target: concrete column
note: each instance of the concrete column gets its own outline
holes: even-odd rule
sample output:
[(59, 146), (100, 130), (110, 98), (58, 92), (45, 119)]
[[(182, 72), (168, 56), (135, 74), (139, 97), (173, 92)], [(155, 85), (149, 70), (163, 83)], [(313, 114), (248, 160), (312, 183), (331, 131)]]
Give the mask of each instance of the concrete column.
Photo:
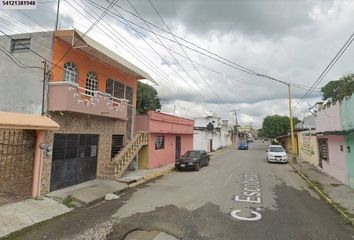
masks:
[(40, 144), (45, 143), (45, 132), (47, 131), (41, 130), (36, 130), (36, 138), (35, 155), (34, 159), (33, 176), (32, 196), (34, 198), (39, 197), (41, 193), (41, 176), (42, 168), (41, 170), (42, 165), (43, 151), (40, 147)]

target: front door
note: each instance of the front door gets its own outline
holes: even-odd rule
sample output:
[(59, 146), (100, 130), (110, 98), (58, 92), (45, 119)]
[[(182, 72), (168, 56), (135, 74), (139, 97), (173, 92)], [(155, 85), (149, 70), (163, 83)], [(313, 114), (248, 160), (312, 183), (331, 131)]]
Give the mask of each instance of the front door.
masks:
[(95, 179), (96, 178), (97, 162), (98, 139), (98, 135), (88, 134), (55, 134), (54, 138), (52, 162), (51, 177), (51, 183), (50, 190), (52, 191), (84, 182)]
[(181, 138), (180, 136), (176, 136), (176, 157), (175, 155), (176, 159), (180, 158), (181, 154)]

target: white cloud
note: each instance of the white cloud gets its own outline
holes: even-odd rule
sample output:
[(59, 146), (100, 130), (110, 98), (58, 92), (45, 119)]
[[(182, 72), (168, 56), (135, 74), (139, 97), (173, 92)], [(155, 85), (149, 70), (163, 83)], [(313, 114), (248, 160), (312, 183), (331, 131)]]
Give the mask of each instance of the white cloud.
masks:
[[(310, 86), (340, 48), (352, 30), (352, 14), (354, 10), (354, 1), (329, 1), (276, 1), (218, 1), (216, 6), (213, 1), (189, 0), (171, 1), (153, 1), (174, 33), (206, 49), (254, 70), (290, 82)], [(122, 19), (108, 15), (102, 20), (127, 39), (122, 41), (118, 39), (117, 32), (113, 34), (101, 23), (90, 32), (90, 36), (150, 73), (161, 84), (156, 87), (163, 102), (163, 110), (172, 113), (176, 104), (176, 115), (191, 117), (199, 117), (214, 112), (227, 119), (232, 109), (239, 108), (239, 122), (246, 123), (252, 122), (259, 126), (264, 116), (271, 114), (288, 115), (287, 87), (283, 85), (249, 75), (185, 48), (191, 59), (212, 69), (214, 72), (197, 65), (206, 83), (188, 60), (175, 54), (176, 62), (159, 43), (155, 36), (136, 26), (134, 27), (153, 40), (145, 39), (164, 59), (159, 57), (134, 30), (129, 28)], [(61, 28), (76, 27), (84, 33), (90, 25), (88, 19), (94, 20), (85, 12), (86, 17), (81, 16), (67, 1), (62, 1), (60, 18)], [(320, 85), (353, 71), (353, 46), (351, 46)], [(47, 29), (54, 25), (55, 2), (40, 5), (31, 15), (33, 19), (43, 24), (38, 26)], [(164, 26), (147, 1), (134, 1), (132, 2), (145, 18), (164, 29)], [(127, 47), (130, 43), (148, 59), (152, 62), (143, 64)], [(304, 95), (305, 90), (292, 88), (293, 103)], [(178, 44), (161, 39), (166, 46), (183, 55)], [(117, 8), (125, 17), (141, 26), (147, 28), (143, 22)], [(101, 13), (97, 10), (91, 11), (95, 8), (85, 1), (78, 1), (93, 15)], [(15, 21), (13, 31), (34, 30)], [(321, 98), (317, 90), (307, 101), (310, 105)], [(296, 113), (300, 117), (307, 111), (308, 105), (304, 102)], [(20, 11), (16, 12), (5, 12), (17, 19), (26, 19)], [(124, 0), (117, 2), (124, 8), (133, 11)], [(167, 34), (154, 28), (160, 34), (173, 39)], [(108, 4), (104, 1), (94, 1), (102, 5)], [(0, 20), (0, 26), (10, 27)], [(196, 49), (195, 47), (181, 40), (180, 42)], [(178, 62), (182, 65), (188, 74), (183, 71)], [(69, 3), (79, 8), (74, 2)], [(1, 17), (6, 18), (1, 12)], [(192, 76), (194, 81), (188, 75)]]

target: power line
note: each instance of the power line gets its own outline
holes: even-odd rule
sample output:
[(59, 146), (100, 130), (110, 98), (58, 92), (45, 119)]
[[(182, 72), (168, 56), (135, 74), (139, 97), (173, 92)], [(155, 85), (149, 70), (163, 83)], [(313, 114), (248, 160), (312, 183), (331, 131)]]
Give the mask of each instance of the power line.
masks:
[[(143, 41), (159, 56), (163, 61), (168, 62), (162, 57), (160, 53), (155, 50), (146, 40), (145, 38), (141, 36), (141, 33), (136, 30), (133, 26), (131, 26), (129, 22), (127, 22), (127, 26), (134, 30)], [(190, 83), (183, 78), (178, 71), (176, 71), (170, 64), (169, 67), (185, 82), (186, 82), (187, 85), (191, 87), (191, 89), (201, 96), (201, 97), (205, 97), (197, 90), (190, 85)], [(121, 18), (126, 19), (124, 18), (123, 18), (121, 14), (113, 7), (113, 8), (116, 12), (116, 16), (117, 15)], [(88, 0), (90, 4), (96, 5), (96, 3), (95, 3), (90, 0)]]
[[(115, 29), (111, 26), (107, 24), (103, 25), (103, 20), (101, 23), (103, 28), (110, 32), (111, 34), (117, 38), (120, 42), (117, 42), (117, 40), (113, 38), (113, 37), (98, 26), (96, 27), (99, 29), (107, 36), (125, 50), (127, 49), (119, 43), (121, 42), (126, 46), (129, 48), (128, 52), (134, 56), (139, 61), (143, 64), (149, 69), (163, 79), (166, 79), (167, 81), (171, 81), (170, 80), (167, 74), (160, 70), (154, 63), (138, 50), (122, 35)], [(67, 3), (83, 16), (86, 18), (84, 14), (74, 6), (69, 3)], [(146, 62), (150, 64), (149, 65), (153, 67), (155, 69), (151, 69), (146, 63)], [(74, 0), (73, 0), (76, 4), (80, 6), (81, 9), (84, 9)], [(168, 77), (163, 77), (160, 73), (161, 72), (166, 76)], [(84, 10), (86, 12), (92, 17), (93, 17), (88, 11)], [(87, 7), (93, 12), (94, 12), (88, 5)], [(174, 88), (178, 91), (182, 91), (180, 89)], [(104, 26), (107, 25), (110, 29)], [(135, 56), (138, 55), (139, 57)], [(155, 70), (158, 69), (159, 71)], [(89, 18), (88, 21), (90, 21)], [(144, 60), (141, 59), (144, 58)]]
[(295, 105), (293, 108), (293, 111), (295, 111), (313, 91), (313, 88), (317, 87), (327, 74), (337, 62), (343, 54), (351, 44), (353, 42), (354, 38), (354, 31), (333, 58), (323, 71), (321, 73), (317, 79), (313, 84), (311, 87), (305, 94)]
[[(53, 50), (53, 54), (58, 55), (54, 50), (55, 49), (51, 49), (51, 46), (48, 46), (48, 42), (49, 41), (43, 40), (45, 41), (42, 41), (44, 43), (41, 43), (43, 47), (44, 46), (47, 45), (46, 47), (51, 50)], [(29, 28), (33, 27), (31, 26), (33, 25), (29, 25), (28, 23), (26, 23), (19, 21), (20, 22), (25, 25), (30, 27)], [(7, 17), (9, 17), (16, 21), (18, 21), (18, 20), (10, 16)], [(41, 41), (42, 39), (42, 37), (38, 36), (38, 39)], [(85, 54), (93, 57), (93, 56), (84, 52), (83, 53)], [(80, 81), (84, 82), (85, 81), (79, 78)], [(28, 18), (32, 21), (32, 20), (29, 16)], [(104, 31), (102, 32), (105, 34), (107, 34)], [(8, 21), (9, 25), (11, 25), (10, 22), (9, 23)], [(64, 68), (58, 67), (62, 69)], [(167, 80), (169, 80), (168, 77)], [(76, 10), (78, 11), (77, 8)], [(7, 22), (5, 19), (4, 20)], [(16, 28), (18, 27), (17, 25)], [(51, 63), (53, 64), (52, 61)], [(165, 84), (164, 81), (163, 83)], [(172, 85), (167, 85), (170, 86)], [(178, 88), (177, 90), (179, 90)]]
[[(243, 81), (240, 79), (234, 79), (228, 78), (229, 80), (234, 81), (241, 82), (245, 84), (257, 86), (262, 87), (267, 87), (265, 86), (249, 82), (245, 80)], [(194, 63), (207, 69), (208, 70), (218, 74), (226, 78), (226, 77), (224, 74), (214, 70), (210, 68), (195, 61), (193, 61)], [(6, 15), (16, 21), (18, 21), (22, 23), (23, 24), (28, 25), (20, 20), (14, 18), (8, 15)], [(186, 57), (178, 53), (171, 49), (168, 50), (175, 52), (173, 53), (177, 54), (182, 57), (186, 58)], [(85, 17), (82, 13), (73, 6), (71, 4), (71, 7), (74, 7), (76, 11), (77, 11)], [(110, 35), (104, 32), (104, 31), (102, 32), (109, 36), (111, 36)], [(47, 44), (47, 41), (42, 41), (46, 44)], [(29, 29), (30, 28), (33, 26), (31, 25), (29, 25)], [(60, 54), (54, 53), (55, 55), (59, 55)], [(152, 40), (156, 43), (159, 44), (159, 43), (155, 42), (157, 41)], [(169, 80), (168, 76), (166, 79), (167, 80)], [(300, 88), (302, 88), (299, 86), (295, 86)], [(11, 23), (9, 22), (8, 22), (9, 24)], [(141, 37), (140, 34), (139, 36)], [(167, 85), (170, 86), (172, 85)], [(144, 36), (146, 36), (145, 34)], [(112, 40), (114, 40), (113, 38)], [(48, 48), (50, 48), (49, 46)], [(163, 81), (162, 83), (164, 83)], [(30, 17), (29, 18), (30, 20)]]
[[(196, 44), (174, 34), (175, 37), (189, 44), (213, 55), (219, 57), (219, 58), (229, 62), (230, 63), (240, 68), (240, 69), (237, 70), (248, 72), (246, 73), (256, 73), (256, 72), (241, 65), (225, 58), (218, 55)], [(168, 33), (169, 32), (149, 21), (144, 19), (140, 16), (118, 5), (116, 5), (117, 7), (131, 15), (143, 21), (144, 21), (150, 25), (164, 32)], [(170, 39), (168, 39), (171, 41), (174, 41)], [(182, 45), (185, 47), (188, 47), (184, 45)], [(146, 29), (145, 29), (145, 30), (149, 31)]]
[(4, 53), (7, 57), (19, 67), (25, 69), (41, 69), (42, 71), (43, 67), (33, 66), (25, 65), (21, 62), (14, 56), (9, 53), (6, 49), (1, 46), (0, 47), (0, 51)]
[[(102, 13), (88, 29), (83, 33), (82, 38), (92, 30), (103, 18), (109, 11), (114, 5), (118, 0), (113, 0), (104, 10)], [(74, 44), (70, 47), (58, 61), (58, 62), (53, 65), (50, 70), (50, 71), (60, 63), (70, 52), (76, 45), (80, 40), (81, 39), (77, 39)]]
[[(169, 54), (179, 66), (182, 70), (193, 82), (204, 94), (208, 95), (196, 82), (193, 78), (182, 65), (176, 57), (167, 49), (165, 45), (152, 29), (147, 23), (143, 20), (145, 24), (151, 31), (155, 36), (157, 39), (167, 51)], [(137, 14), (141, 17), (141, 16), (138, 10), (133, 6), (129, 0), (126, 0), (132, 8), (136, 13)], [(206, 97), (204, 96), (200, 94), (201, 96)], [(189, 82), (187, 81), (186, 81), (187, 83)], [(191, 86), (190, 84), (189, 86)]]
[[(41, 41), (42, 46), (45, 46), (52, 51), (53, 51), (54, 56), (55, 55), (61, 56), (62, 55), (55, 52), (57, 51), (54, 51), (55, 50), (51, 48), (50, 43), (48, 46), (48, 41), (44, 40), (43, 40), (42, 36), (37, 36), (38, 40)], [(33, 26), (29, 24), (18, 20), (12, 17), (12, 16), (6, 15), (15, 21), (17, 21), (23, 24), (24, 25), (29, 26), (30, 29)], [(6, 23), (7, 21), (10, 27), (11, 23), (4, 19), (3, 19)], [(83, 53), (92, 57), (95, 57), (91, 55), (84, 52)], [(79, 78), (80, 82), (84, 82), (85, 81)], [(104, 63), (102, 64), (104, 64), (110, 67), (112, 67), (111, 66)], [(15, 27), (20, 29), (19, 26), (17, 26)], [(28, 18), (32, 21), (32, 20), (29, 16)], [(23, 30), (22, 28), (21, 31), (23, 31)], [(42, 34), (46, 35), (45, 33)], [(167, 80), (169, 80), (168, 77)], [(178, 89), (177, 89), (178, 91), (180, 90)], [(6, 28), (8, 27), (3, 27)], [(26, 29), (24, 30), (25, 31), (26, 31)], [(165, 84), (164, 81), (163, 83)], [(109, 77), (108, 75), (107, 77)], [(169, 84), (168, 86), (170, 86)]]
[[(178, 36), (174, 34), (175, 37), (194, 46), (195, 47), (209, 53), (207, 54), (183, 44), (180, 44), (184, 47), (190, 50), (198, 53), (204, 56), (214, 60), (220, 63), (235, 69), (243, 72), (260, 78), (271, 79), (276, 79), (266, 75), (258, 73), (239, 64), (227, 59), (199, 46), (198, 45)], [(132, 24), (148, 32), (152, 33), (157, 36), (164, 39), (175, 43), (175, 41), (160, 34), (152, 30), (151, 27), (148, 29), (126, 18), (124, 18), (121, 14), (117, 15), (118, 14), (111, 13), (124, 20), (131, 25)], [(169, 32), (162, 28), (152, 23), (138, 15), (131, 12), (118, 5), (114, 5), (122, 10), (139, 19), (144, 21), (145, 25), (150, 25), (164, 32), (169, 33)], [(292, 86), (305, 88), (309, 88), (306, 86), (298, 84), (294, 84), (290, 82), (281, 81)], [(93, 5), (100, 9), (104, 8), (101, 5), (91, 1), (92, 0), (87, 0)], [(145, 37), (148, 38), (156, 43), (156, 42), (144, 34), (140, 32), (135, 29), (136, 32), (141, 34)], [(124, 23), (118, 20), (119, 22)], [(128, 26), (127, 24), (124, 25)], [(157, 43), (160, 45), (162, 44)]]
[[(148, 1), (155, 11), (156, 13), (164, 24), (169, 32), (173, 37), (175, 41), (179, 46), (185, 55), (189, 60), (202, 79), (206, 82), (210, 89), (214, 94), (216, 97), (220, 98), (213, 89), (210, 85), (209, 83), (203, 76), (199, 70), (189, 56), (185, 50), (179, 42), (165, 21), (162, 17), (158, 10), (157, 9), (151, 1), (152, 0), (148, 0)], [(128, 1), (130, 0), (126, 0)]]

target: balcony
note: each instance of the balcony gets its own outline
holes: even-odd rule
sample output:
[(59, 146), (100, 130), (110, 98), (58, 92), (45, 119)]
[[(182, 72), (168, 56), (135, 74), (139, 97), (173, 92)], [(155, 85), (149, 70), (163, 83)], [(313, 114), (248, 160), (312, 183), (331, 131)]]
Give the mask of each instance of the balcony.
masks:
[(127, 99), (119, 99), (115, 98), (108, 94), (98, 91), (93, 91), (83, 88), (76, 84), (70, 82), (62, 81), (56, 82), (49, 82), (48, 107), (48, 111), (63, 111), (74, 112), (107, 117), (120, 119), (127, 120)]

